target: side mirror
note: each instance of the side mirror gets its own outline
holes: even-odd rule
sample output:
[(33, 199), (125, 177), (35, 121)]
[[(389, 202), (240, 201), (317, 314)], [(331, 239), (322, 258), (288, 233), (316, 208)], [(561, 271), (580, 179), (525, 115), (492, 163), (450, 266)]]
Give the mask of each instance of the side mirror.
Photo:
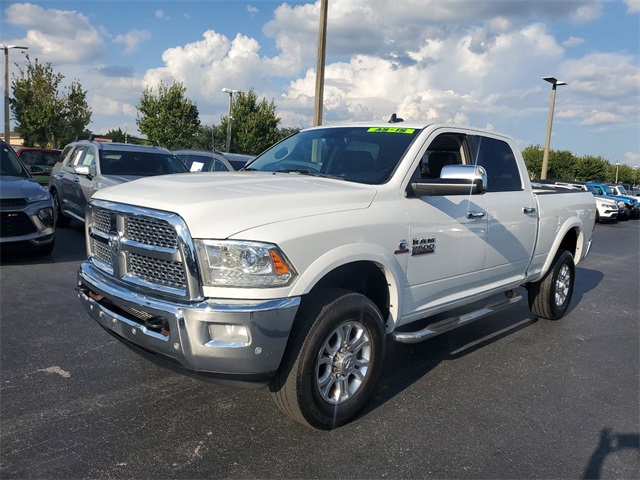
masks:
[(73, 168), (75, 174), (84, 176), (91, 177), (91, 170), (89, 165), (78, 165)]
[(418, 197), (440, 195), (459, 195), (482, 194), (486, 191), (487, 183), (487, 176), (486, 171), (482, 166), (466, 165), (447, 165), (443, 167), (440, 178), (436, 179), (420, 179), (419, 181), (410, 183), (409, 195)]

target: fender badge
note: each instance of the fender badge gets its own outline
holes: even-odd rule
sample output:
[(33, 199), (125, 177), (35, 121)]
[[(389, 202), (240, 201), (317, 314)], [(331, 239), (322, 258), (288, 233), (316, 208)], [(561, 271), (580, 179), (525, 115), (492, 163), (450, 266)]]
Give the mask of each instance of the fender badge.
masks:
[(407, 253), (410, 251), (408, 247), (408, 242), (405, 240), (401, 240), (398, 246), (398, 248), (399, 249), (395, 250), (394, 254), (400, 254)]

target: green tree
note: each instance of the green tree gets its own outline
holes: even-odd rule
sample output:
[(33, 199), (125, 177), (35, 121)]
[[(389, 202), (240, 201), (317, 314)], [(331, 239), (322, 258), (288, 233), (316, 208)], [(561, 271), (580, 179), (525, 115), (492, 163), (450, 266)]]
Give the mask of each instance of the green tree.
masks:
[(549, 154), (548, 168), (547, 173), (547, 178), (553, 180), (567, 180), (571, 181), (575, 180), (575, 171), (576, 157), (569, 151), (558, 151), (552, 150)]
[(27, 55), (27, 66), (23, 67), (18, 66), (19, 70), (18, 75), (14, 75), (12, 83), (13, 97), (11, 101), (11, 108), (16, 124), (15, 130), (21, 135), (26, 146), (49, 146), (53, 148), (59, 148), (72, 141), (83, 132), (91, 120), (91, 110), (86, 101), (86, 92), (82, 88), (79, 82), (74, 81), (67, 87), (61, 86), (64, 79), (62, 74), (54, 72), (50, 62), (44, 65), (39, 63), (37, 59), (32, 63)]
[(539, 179), (541, 174), (543, 155), (544, 152), (541, 146), (537, 145), (536, 146), (530, 145), (523, 149), (522, 153), (525, 163), (530, 179)]
[[(279, 133), (278, 126), (280, 119), (275, 113), (275, 106), (273, 99), (269, 104), (264, 97), (261, 102), (257, 102), (257, 96), (252, 88), (247, 94), (241, 93), (235, 96), (232, 103), (231, 153), (259, 154), (282, 138)], [(222, 116), (220, 125), (214, 135), (217, 145), (226, 145), (226, 136), (228, 117)]]
[(577, 158), (576, 163), (575, 175), (577, 180), (582, 181), (605, 181), (608, 174), (609, 162), (600, 156), (592, 156), (589, 155)]
[(112, 138), (114, 142), (117, 142), (124, 143), (128, 140), (127, 137), (126, 132), (124, 132), (120, 127), (117, 129), (112, 129), (107, 132), (105, 136)]
[(161, 82), (157, 89), (157, 96), (152, 86), (145, 88), (140, 100), (136, 122), (141, 133), (145, 134), (149, 140), (154, 141), (170, 150), (191, 146), (200, 125), (199, 113), (195, 104), (185, 97), (186, 88), (180, 83), (174, 82), (170, 87)]

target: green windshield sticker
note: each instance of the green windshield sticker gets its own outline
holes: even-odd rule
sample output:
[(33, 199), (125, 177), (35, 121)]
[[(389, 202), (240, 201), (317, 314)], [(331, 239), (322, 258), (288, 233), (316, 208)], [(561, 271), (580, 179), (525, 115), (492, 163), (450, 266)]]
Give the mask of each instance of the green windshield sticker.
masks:
[(367, 130), (368, 133), (382, 133), (380, 132), (389, 133), (413, 134), (416, 130), (411, 128), (389, 127), (372, 127)]

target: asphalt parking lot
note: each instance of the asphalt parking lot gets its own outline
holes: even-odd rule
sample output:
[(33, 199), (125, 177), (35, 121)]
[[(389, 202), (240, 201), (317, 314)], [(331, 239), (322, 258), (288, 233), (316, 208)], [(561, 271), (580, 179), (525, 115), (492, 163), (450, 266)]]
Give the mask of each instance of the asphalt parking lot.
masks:
[(356, 421), (332, 432), (317, 432), (292, 422), (280, 413), (265, 390), (240, 390), (208, 384), (166, 371), (135, 355), (104, 332), (83, 310), (74, 290), (76, 269), (84, 256), (83, 230), (79, 223), (58, 231), (55, 250), (49, 258), (3, 255), (0, 273), (0, 479), (152, 478), (586, 478), (639, 479), (640, 389), (640, 275), (640, 221), (632, 221), (597, 226), (592, 254), (577, 268), (577, 282), (569, 314), (559, 322), (539, 321), (531, 315), (524, 301), (489, 318), (416, 345), (389, 344), (386, 366), (371, 403)]

